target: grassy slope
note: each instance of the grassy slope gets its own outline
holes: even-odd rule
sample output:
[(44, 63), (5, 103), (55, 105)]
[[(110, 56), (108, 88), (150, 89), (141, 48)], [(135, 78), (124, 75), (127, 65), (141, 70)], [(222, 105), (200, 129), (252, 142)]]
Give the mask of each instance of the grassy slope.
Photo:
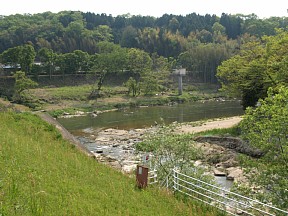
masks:
[(135, 180), (128, 177), (110, 168), (98, 163), (93, 159), (85, 156), (68, 143), (62, 139), (58, 132), (51, 126), (45, 123), (37, 117), (30, 114), (0, 113), (0, 215), (214, 215), (203, 208), (199, 206), (184, 204), (166, 193), (154, 189), (142, 190), (135, 189)]

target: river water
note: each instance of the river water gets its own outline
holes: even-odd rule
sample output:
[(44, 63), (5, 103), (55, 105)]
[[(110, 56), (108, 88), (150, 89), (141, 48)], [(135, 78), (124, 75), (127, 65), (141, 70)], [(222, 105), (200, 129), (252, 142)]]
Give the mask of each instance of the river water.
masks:
[(152, 125), (162, 123), (169, 124), (176, 121), (180, 123), (185, 122), (197, 121), (201, 120), (224, 117), (229, 117), (243, 114), (243, 111), (239, 101), (206, 101), (204, 102), (194, 102), (174, 105), (172, 106), (160, 106), (136, 108), (130, 108), (113, 112), (101, 113), (96, 118), (89, 115), (85, 116), (69, 118), (61, 118), (57, 120), (67, 129), (72, 132), (85, 129), (86, 128), (107, 128), (124, 129), (128, 130), (130, 129), (150, 127)]
[[(115, 147), (111, 145), (101, 145), (87, 137), (87, 132), (92, 131), (96, 131), (99, 129), (104, 129), (109, 128), (129, 130), (142, 128), (161, 123), (169, 124), (176, 121), (180, 123), (186, 122), (190, 122), (208, 119), (234, 116), (243, 114), (244, 112), (239, 101), (207, 101), (203, 102), (194, 102), (174, 105), (172, 106), (160, 106), (150, 107), (132, 108), (111, 112), (102, 113), (95, 117), (90, 116), (92, 115), (68, 118), (59, 118), (58, 121), (68, 130), (73, 134), (91, 151), (95, 151), (95, 149), (102, 149), (104, 155), (109, 155), (119, 159), (123, 157), (124, 152), (121, 146)], [(233, 183), (232, 181), (227, 181), (225, 177), (215, 177), (215, 180), (225, 189), (229, 189)], [(135, 150), (130, 150), (132, 154)]]

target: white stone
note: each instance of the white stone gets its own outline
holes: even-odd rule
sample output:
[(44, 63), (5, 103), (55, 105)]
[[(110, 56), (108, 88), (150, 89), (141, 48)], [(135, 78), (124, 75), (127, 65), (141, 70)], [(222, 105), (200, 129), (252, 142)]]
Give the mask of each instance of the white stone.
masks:
[(198, 160), (196, 162), (195, 160), (194, 166), (198, 167), (198, 166), (202, 164), (202, 161)]

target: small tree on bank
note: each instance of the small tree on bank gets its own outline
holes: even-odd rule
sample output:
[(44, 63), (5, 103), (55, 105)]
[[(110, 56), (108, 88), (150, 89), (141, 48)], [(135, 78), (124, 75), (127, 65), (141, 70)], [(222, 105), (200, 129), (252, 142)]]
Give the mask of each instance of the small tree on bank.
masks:
[(132, 92), (132, 96), (134, 97), (140, 94), (139, 82), (138, 84), (137, 81), (132, 77), (130, 77), (126, 83), (123, 85), (128, 88), (128, 94), (129, 96)]
[(14, 75), (15, 80), (14, 89), (13, 100), (19, 103), (22, 103), (24, 98), (25, 98), (25, 90), (27, 90), (38, 86), (38, 84), (29, 78), (25, 75), (25, 72), (21, 71), (17, 71)]

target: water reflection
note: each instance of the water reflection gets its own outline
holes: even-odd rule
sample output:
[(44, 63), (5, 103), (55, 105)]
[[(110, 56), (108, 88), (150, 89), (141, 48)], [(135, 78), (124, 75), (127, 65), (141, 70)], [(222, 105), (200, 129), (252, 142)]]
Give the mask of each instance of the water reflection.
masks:
[(174, 105), (175, 106), (163, 106), (139, 108), (128, 109), (120, 111), (111, 112), (99, 114), (96, 118), (89, 116), (76, 117), (67, 119), (58, 119), (61, 124), (70, 131), (88, 128), (109, 128), (128, 129), (148, 127), (163, 121), (167, 124), (177, 121), (178, 122), (188, 122), (214, 118), (235, 116), (243, 114), (243, 111), (239, 101), (225, 101), (223, 102), (211, 101), (205, 102), (197, 102)]

